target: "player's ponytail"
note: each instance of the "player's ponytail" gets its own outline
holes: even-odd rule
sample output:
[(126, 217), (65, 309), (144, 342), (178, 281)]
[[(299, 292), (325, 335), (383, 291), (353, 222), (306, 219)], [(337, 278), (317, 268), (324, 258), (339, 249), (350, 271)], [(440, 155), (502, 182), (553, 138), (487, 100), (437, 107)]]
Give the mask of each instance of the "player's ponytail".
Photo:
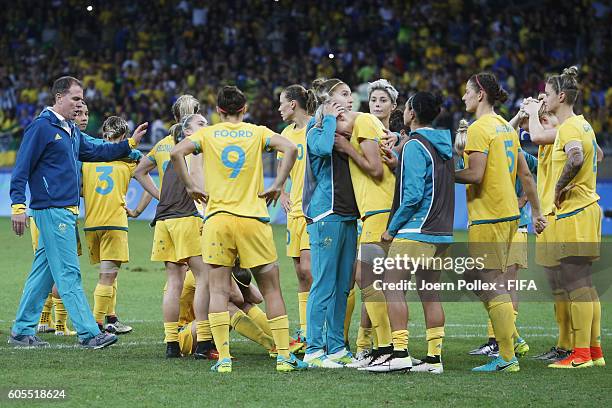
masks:
[(455, 137), (455, 144), (454, 142), (455, 152), (460, 156), (462, 156), (464, 152), (467, 140), (467, 131), (469, 124), (466, 119), (461, 119), (459, 122)]
[(123, 118), (116, 116), (111, 116), (105, 120), (102, 126), (102, 131), (103, 139), (110, 141), (120, 141), (128, 137), (129, 131), (129, 127), (127, 123)]
[(310, 90), (306, 90), (304, 87), (298, 84), (294, 84), (287, 87), (283, 90), (285, 97), (288, 101), (296, 101), (299, 107), (305, 110), (308, 115), (312, 115), (314, 113), (315, 97), (314, 93)]
[(554, 75), (549, 77), (546, 82), (551, 85), (554, 91), (559, 95), (562, 91), (565, 95), (565, 103), (569, 105), (573, 105), (576, 103), (579, 93), (579, 85), (577, 80), (578, 72), (578, 66), (571, 66), (563, 70), (561, 75)]
[(494, 74), (488, 72), (484, 72), (473, 75), (468, 82), (476, 91), (483, 91), (486, 95), (487, 102), (492, 106), (498, 101), (502, 103), (506, 102), (509, 96), (508, 92), (504, 90)]
[(176, 145), (177, 144), (183, 139), (183, 132), (181, 124), (176, 124), (172, 125), (169, 130), (169, 133), (172, 137)]

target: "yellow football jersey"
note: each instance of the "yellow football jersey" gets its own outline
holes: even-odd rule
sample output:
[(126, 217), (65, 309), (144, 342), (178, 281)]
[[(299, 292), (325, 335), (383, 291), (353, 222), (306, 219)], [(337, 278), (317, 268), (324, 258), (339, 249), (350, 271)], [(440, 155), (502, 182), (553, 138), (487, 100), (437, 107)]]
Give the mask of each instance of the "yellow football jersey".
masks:
[(83, 175), (83, 195), (85, 202), (85, 230), (112, 229), (127, 230), (128, 225), (127, 214), (125, 209), (126, 203), (125, 195), (136, 167), (136, 163), (128, 163), (121, 161), (112, 161), (114, 162), (83, 163), (82, 171)]
[[(299, 129), (295, 129), (295, 124), (291, 124), (282, 131), (281, 135), (285, 137), (294, 143), (298, 149), (298, 153), (296, 161), (290, 173), (291, 186), (290, 195), (292, 206), (288, 216), (293, 217), (298, 217), (303, 216), (302, 203), (302, 198), (306, 161), (305, 155), (306, 137), (306, 127)], [(277, 159), (282, 159), (284, 155), (281, 151), (277, 155)]]
[(559, 126), (552, 153), (552, 168), (553, 186), (556, 186), (567, 160), (567, 155), (564, 150), (566, 144), (572, 141), (576, 141), (581, 143), (584, 154), (584, 162), (582, 167), (574, 178), (570, 183), (576, 186), (565, 194), (565, 198), (559, 209), (555, 209), (556, 215), (563, 215), (585, 207), (599, 200), (599, 196), (596, 192), (597, 160), (597, 144), (595, 134), (592, 128), (582, 115), (578, 115), (567, 119), (563, 124)]
[(494, 114), (485, 114), (468, 127), (467, 139), (464, 156), (466, 167), (469, 167), (469, 152), (481, 152), (487, 155), (486, 169), (480, 184), (466, 184), (468, 215), (469, 221), (476, 224), (483, 223), (505, 221), (518, 219), (520, 215), (515, 189), (518, 155), (521, 150), (517, 133), (501, 116)]
[(189, 138), (194, 144), (198, 153), (202, 151), (204, 164), (204, 174), (206, 190), (209, 195), (206, 211), (207, 218), (219, 212), (225, 212), (240, 216), (257, 218), (269, 222), (269, 215), (265, 200), (257, 196), (264, 191), (263, 165), (262, 154), (267, 149), (271, 136), (276, 134), (266, 127), (243, 122), (237, 123), (222, 122), (199, 130)]
[(551, 173), (552, 165), (552, 157), (553, 145), (540, 145), (538, 148), (538, 158), (537, 181), (537, 190), (543, 215), (548, 215), (554, 213), (554, 191), (555, 181), (554, 181)]
[[(353, 187), (357, 204), (362, 218), (374, 214), (390, 210), (392, 204), (395, 185), (395, 178), (388, 166), (383, 163), (383, 180), (379, 182), (373, 179), (365, 172), (351, 159), (349, 165)], [(357, 116), (354, 124), (352, 134), (350, 141), (354, 148), (362, 155), (364, 154), (359, 143), (367, 139), (380, 143), (385, 134), (383, 125), (378, 118), (371, 114), (367, 113), (362, 113)]]
[(147, 155), (147, 158), (156, 164), (159, 176), (159, 187), (161, 191), (163, 177), (164, 173), (167, 167), (170, 162), (170, 154), (175, 145), (173, 136), (169, 135), (159, 141), (151, 150)]

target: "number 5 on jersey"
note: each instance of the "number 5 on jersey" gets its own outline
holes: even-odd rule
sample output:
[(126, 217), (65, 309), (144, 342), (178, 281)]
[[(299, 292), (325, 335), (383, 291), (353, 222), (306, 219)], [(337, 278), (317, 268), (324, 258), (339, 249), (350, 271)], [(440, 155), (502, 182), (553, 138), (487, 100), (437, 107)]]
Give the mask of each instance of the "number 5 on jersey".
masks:
[(242, 169), (244, 165), (245, 161), (245, 152), (241, 147), (237, 146), (228, 146), (223, 149), (222, 153), (221, 158), (223, 165), (227, 167), (232, 170), (232, 171), (229, 177), (232, 179), (237, 177)]

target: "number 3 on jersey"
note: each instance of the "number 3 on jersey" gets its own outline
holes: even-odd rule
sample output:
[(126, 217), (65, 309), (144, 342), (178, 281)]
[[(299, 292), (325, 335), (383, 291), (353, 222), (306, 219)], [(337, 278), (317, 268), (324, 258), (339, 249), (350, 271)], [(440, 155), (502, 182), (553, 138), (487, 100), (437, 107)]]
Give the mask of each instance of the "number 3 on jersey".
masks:
[(516, 161), (515, 153), (511, 150), (513, 146), (513, 141), (511, 140), (505, 140), (504, 142), (504, 146), (508, 160), (509, 164), (509, 172), (512, 173), (514, 169), (515, 165), (515, 159)]
[(245, 159), (245, 152), (241, 147), (237, 146), (227, 146), (222, 150), (221, 158), (223, 165), (227, 167), (232, 170), (230, 177), (232, 179), (237, 177), (242, 169), (244, 165)]
[(96, 173), (101, 173), (98, 180), (102, 183), (106, 182), (106, 187), (102, 188), (101, 186), (97, 186), (95, 190), (98, 193), (102, 195), (106, 195), (110, 193), (114, 186), (114, 182), (110, 176), (113, 170), (113, 166), (96, 166)]

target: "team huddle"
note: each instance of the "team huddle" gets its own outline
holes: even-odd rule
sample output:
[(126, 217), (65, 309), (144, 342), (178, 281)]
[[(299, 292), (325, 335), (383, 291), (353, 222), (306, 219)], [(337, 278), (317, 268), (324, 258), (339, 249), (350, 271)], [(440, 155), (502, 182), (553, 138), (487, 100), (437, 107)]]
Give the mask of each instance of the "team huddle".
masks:
[[(454, 143), (450, 130), (432, 127), (443, 101), (431, 92), (418, 92), (408, 98), (403, 110), (397, 109), (398, 91), (385, 79), (369, 83), (369, 113), (353, 112), (351, 88), (340, 79), (316, 79), (309, 90), (300, 85), (287, 86), (280, 94), (278, 112), (288, 125), (279, 135), (267, 127), (245, 122), (247, 99), (236, 86), (223, 86), (216, 98), (220, 123), (209, 125), (193, 95), (181, 95), (171, 108), (176, 123), (145, 157), (135, 148), (147, 129), (143, 123), (130, 138), (127, 122), (113, 115), (102, 124), (103, 140), (80, 133), (88, 124), (81, 82), (69, 76), (58, 79), (51, 90), (56, 100), (26, 130), (11, 181), (13, 228), (19, 236), (27, 225), (25, 187), (29, 183), (32, 241), (36, 255), (8, 342), (17, 346), (49, 346), (34, 333), (54, 330), (57, 335), (77, 335), (83, 347), (99, 349), (117, 342), (117, 335), (133, 331), (116, 314), (118, 271), (128, 260), (128, 217), (138, 217), (154, 197), (159, 201), (155, 212), (151, 261), (164, 262), (167, 278), (162, 305), (167, 359), (189, 355), (214, 361), (212, 372), (231, 373), (230, 328), (258, 344), (276, 361), (276, 371), (286, 372), (317, 368), (350, 368), (370, 372), (443, 372), (442, 353), (445, 317), (439, 293), (433, 289), (418, 290), (426, 323), (427, 355), (420, 359), (410, 357), (406, 291), (376, 286), (373, 276), (390, 285), (416, 278), (417, 287), (433, 288), (443, 272), (427, 264), (411, 269), (387, 268), (383, 274), (373, 274), (374, 260), (397, 255), (440, 257), (450, 252), (453, 236), (455, 182), (466, 184), (469, 253), (475, 257), (486, 254), (483, 268), (467, 271), (466, 280), (500, 284), (517, 279), (519, 269), (527, 268), (527, 228), (530, 223), (536, 233), (536, 262), (545, 268), (555, 300), (555, 316), (559, 329), (558, 343), (539, 357), (553, 368), (581, 368), (605, 365), (600, 342), (601, 305), (591, 279), (591, 263), (598, 259), (601, 236), (601, 213), (596, 192), (597, 163), (603, 157), (590, 124), (572, 110), (578, 96), (577, 69), (572, 67), (547, 79), (545, 94), (523, 100), (520, 111), (508, 122), (493, 109), (508, 96), (492, 73), (476, 73), (466, 82), (463, 102), (476, 121), (461, 121)], [(529, 347), (517, 330), (518, 296), (501, 284), (493, 291), (476, 291), (488, 314), (488, 341), (469, 353), (491, 357), (473, 372), (516, 372)], [(292, 336), (279, 278), (279, 266), (267, 207), (279, 201), (287, 214), (287, 256), (293, 259), (298, 285), (299, 330)], [(92, 313), (83, 292), (78, 263), (81, 247), (76, 221), (80, 195), (85, 203), (85, 235), (91, 264), (101, 264)], [(362, 308), (355, 353), (351, 352), (349, 333), (357, 289), (361, 292)], [(264, 188), (263, 152), (277, 152), (277, 177)], [(145, 190), (135, 210), (126, 207), (125, 197), (131, 177)], [(540, 146), (536, 158), (521, 149), (520, 143), (528, 140)], [(148, 174), (156, 168), (159, 175), (159, 186)], [(68, 313), (76, 331), (68, 328)]]

